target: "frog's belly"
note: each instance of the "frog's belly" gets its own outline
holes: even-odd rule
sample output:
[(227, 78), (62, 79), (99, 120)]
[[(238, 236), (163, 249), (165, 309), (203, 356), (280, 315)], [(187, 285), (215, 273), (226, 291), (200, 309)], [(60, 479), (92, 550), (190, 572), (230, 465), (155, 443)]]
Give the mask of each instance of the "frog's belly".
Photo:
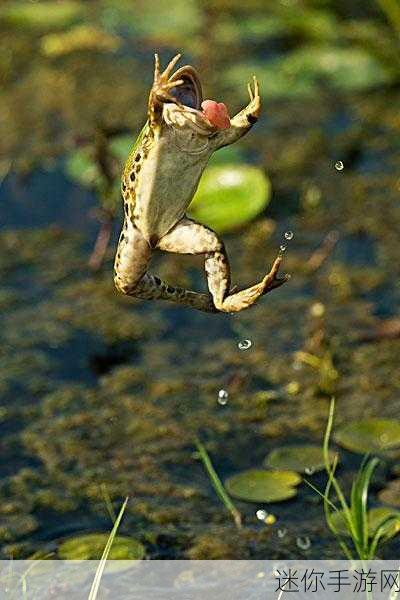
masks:
[(140, 180), (136, 192), (136, 205), (135, 209), (137, 225), (147, 240), (153, 247), (184, 215), (186, 210), (190, 203), (197, 188), (199, 180), (209, 157), (193, 156), (183, 152), (169, 151), (161, 146), (156, 150), (151, 150), (145, 162), (142, 167)]

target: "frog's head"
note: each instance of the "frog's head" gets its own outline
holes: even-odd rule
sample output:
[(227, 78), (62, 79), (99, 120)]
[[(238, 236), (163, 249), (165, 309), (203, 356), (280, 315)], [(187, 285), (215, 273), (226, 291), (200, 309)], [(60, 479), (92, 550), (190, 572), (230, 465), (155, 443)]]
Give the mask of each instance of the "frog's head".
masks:
[(175, 98), (179, 104), (168, 103), (166, 106), (165, 115), (166, 121), (178, 127), (188, 127), (201, 135), (209, 136), (214, 134), (217, 130), (229, 128), (230, 124), (228, 112), (225, 105), (211, 100), (203, 100), (202, 88), (199, 76), (194, 68), (189, 64), (178, 69), (169, 79), (171, 82), (180, 80), (184, 82), (170, 90), (171, 95)]

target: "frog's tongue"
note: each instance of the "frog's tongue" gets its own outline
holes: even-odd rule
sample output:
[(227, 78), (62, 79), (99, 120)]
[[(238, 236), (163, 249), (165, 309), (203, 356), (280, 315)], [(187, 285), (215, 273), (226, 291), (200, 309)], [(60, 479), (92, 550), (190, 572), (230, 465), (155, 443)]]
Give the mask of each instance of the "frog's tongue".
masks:
[(201, 105), (203, 112), (206, 117), (210, 122), (214, 126), (219, 129), (226, 129), (230, 127), (230, 121), (228, 112), (227, 108), (224, 103), (218, 103), (212, 100), (204, 100)]

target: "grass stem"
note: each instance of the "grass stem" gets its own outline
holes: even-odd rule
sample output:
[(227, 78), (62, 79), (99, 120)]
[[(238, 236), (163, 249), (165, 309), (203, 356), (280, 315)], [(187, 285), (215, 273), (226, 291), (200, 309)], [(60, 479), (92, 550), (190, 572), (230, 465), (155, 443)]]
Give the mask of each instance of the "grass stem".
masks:
[(197, 450), (213, 486), (218, 496), (226, 508), (231, 514), (236, 525), (239, 530), (242, 526), (242, 518), (241, 514), (235, 506), (226, 491), (213, 466), (210, 458), (205, 447), (197, 437), (195, 443)]

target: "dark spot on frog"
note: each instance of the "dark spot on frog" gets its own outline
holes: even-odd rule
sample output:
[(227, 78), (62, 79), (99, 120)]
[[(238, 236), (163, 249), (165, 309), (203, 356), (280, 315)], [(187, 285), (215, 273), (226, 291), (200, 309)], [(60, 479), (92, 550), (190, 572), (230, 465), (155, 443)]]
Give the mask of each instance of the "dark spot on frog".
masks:
[(167, 288), (166, 287), (168, 293), (173, 293), (175, 291), (174, 288), (168, 285)]
[(247, 119), (249, 123), (249, 124), (253, 124), (257, 122), (258, 120), (258, 118), (253, 115), (249, 114), (248, 116), (247, 114)]
[(135, 162), (139, 162), (141, 159), (141, 155), (139, 154), (138, 153), (135, 157)]
[(158, 287), (161, 283), (161, 279), (159, 277), (155, 276), (154, 279), (154, 280), (157, 286), (158, 284)]
[(135, 173), (132, 171), (130, 174), (130, 179), (131, 181), (135, 181)]

